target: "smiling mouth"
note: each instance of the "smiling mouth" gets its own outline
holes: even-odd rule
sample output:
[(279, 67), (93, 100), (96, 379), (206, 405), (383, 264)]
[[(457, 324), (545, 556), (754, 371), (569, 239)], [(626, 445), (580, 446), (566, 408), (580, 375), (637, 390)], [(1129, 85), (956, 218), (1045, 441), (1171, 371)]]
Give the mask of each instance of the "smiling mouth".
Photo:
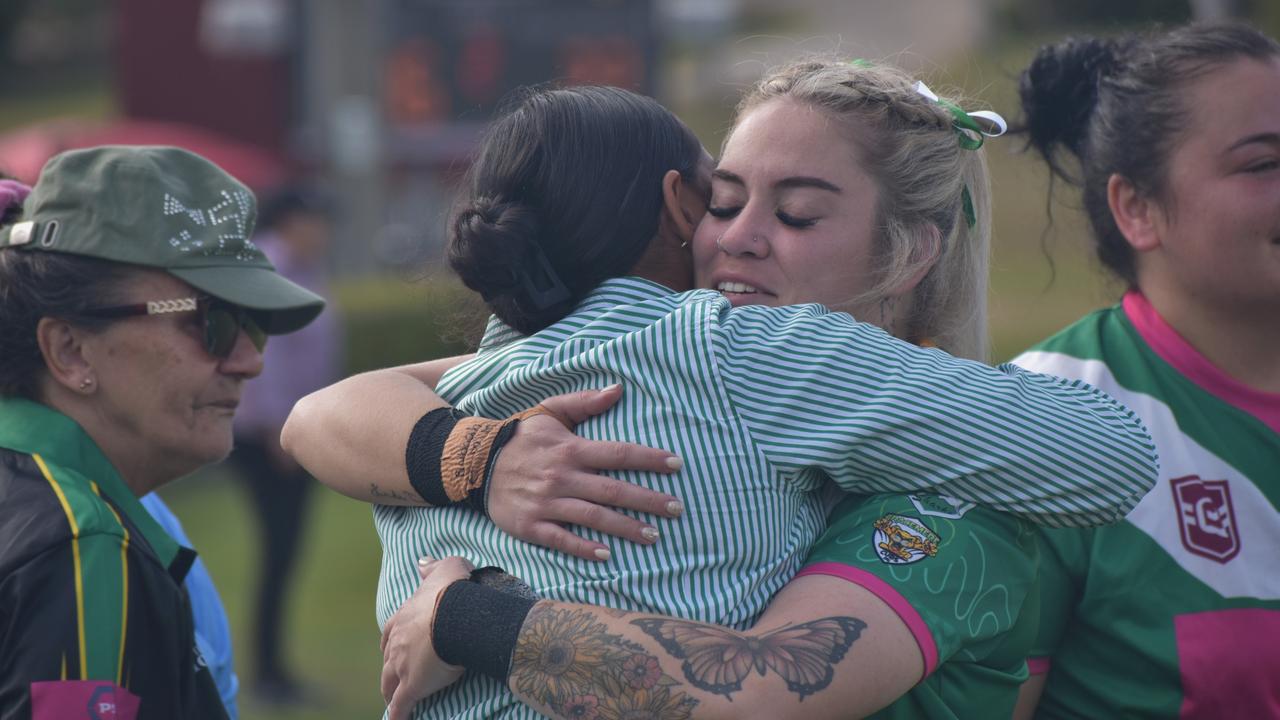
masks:
[(761, 293), (762, 291), (746, 283), (725, 281), (717, 284), (716, 289), (723, 293), (745, 294), (754, 293)]

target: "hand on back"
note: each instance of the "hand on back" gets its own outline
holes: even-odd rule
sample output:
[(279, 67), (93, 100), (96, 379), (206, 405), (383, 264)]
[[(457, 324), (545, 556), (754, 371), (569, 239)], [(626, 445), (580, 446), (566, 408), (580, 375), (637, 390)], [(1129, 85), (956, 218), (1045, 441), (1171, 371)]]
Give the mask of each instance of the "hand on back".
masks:
[[(610, 556), (607, 546), (577, 535), (564, 526), (577, 525), (642, 544), (652, 544), (658, 540), (657, 527), (618, 511), (627, 510), (669, 518), (679, 517), (684, 509), (678, 498), (599, 474), (612, 469), (672, 473), (682, 466), (681, 460), (668, 452), (628, 443), (586, 440), (574, 434), (554, 418), (543, 415), (522, 420), (511, 440), (504, 446), (494, 463), (487, 501), (490, 517), (499, 528), (516, 538), (590, 560), (607, 560)], [(622, 396), (621, 386), (549, 397), (542, 405), (575, 425), (612, 408)]]

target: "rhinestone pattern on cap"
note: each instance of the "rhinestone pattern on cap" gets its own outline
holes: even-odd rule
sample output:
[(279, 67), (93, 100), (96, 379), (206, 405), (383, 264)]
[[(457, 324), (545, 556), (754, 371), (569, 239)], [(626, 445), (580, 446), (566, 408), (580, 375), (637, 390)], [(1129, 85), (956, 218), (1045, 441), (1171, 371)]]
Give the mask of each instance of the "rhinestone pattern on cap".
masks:
[(230, 191), (224, 190), (220, 192), (221, 200), (208, 208), (192, 208), (166, 192), (163, 205), (164, 217), (184, 216), (199, 229), (208, 228), (219, 232), (211, 237), (199, 230), (181, 229), (168, 240), (169, 244), (181, 252), (209, 256), (217, 255), (230, 256), (242, 261), (257, 260), (261, 255), (247, 235), (252, 199), (248, 192), (241, 190)]

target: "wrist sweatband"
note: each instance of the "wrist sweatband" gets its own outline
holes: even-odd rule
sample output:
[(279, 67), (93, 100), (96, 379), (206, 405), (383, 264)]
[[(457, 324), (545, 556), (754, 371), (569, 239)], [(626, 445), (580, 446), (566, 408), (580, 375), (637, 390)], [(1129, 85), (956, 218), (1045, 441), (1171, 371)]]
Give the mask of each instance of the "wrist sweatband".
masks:
[(441, 459), (445, 443), (459, 420), (466, 416), (452, 408), (434, 409), (422, 416), (414, 426), (406, 447), (405, 462), (410, 485), (431, 506), (446, 506), (454, 503), (445, 492), (441, 475)]
[(432, 629), (433, 646), (439, 658), (445, 663), (485, 674), (505, 684), (509, 675), (512, 658), (522, 625), (538, 599), (506, 592), (491, 585), (460, 579), (444, 591), (438, 604)]
[(487, 515), (487, 484), (492, 466), (501, 448), (513, 435), (519, 421), (537, 415), (545, 414), (554, 417), (571, 430), (573, 425), (541, 404), (500, 421), (471, 417), (460, 419), (445, 442), (440, 463), (440, 470), (444, 491), (453, 502), (467, 501), (477, 510)]
[(572, 430), (571, 423), (540, 404), (502, 420), (466, 416), (451, 408), (440, 408), (427, 413), (415, 425), (406, 448), (406, 467), (411, 485), (423, 499), (433, 506), (446, 506), (465, 502), (487, 516), (486, 488), (492, 466), (500, 450), (513, 435), (519, 420), (541, 414), (550, 415)]

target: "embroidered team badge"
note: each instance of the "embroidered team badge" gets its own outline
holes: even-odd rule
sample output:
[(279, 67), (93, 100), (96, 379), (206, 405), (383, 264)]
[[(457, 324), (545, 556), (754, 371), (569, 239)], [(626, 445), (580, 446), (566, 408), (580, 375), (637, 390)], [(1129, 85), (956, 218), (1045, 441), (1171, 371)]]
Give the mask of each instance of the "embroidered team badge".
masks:
[(940, 539), (938, 535), (916, 518), (895, 514), (888, 514), (874, 522), (873, 545), (881, 561), (888, 564), (904, 564), (913, 563), (928, 557), (936, 556)]
[(1227, 480), (1206, 481), (1195, 475), (1170, 480), (1183, 545), (1189, 552), (1225, 564), (1239, 554), (1241, 546)]

